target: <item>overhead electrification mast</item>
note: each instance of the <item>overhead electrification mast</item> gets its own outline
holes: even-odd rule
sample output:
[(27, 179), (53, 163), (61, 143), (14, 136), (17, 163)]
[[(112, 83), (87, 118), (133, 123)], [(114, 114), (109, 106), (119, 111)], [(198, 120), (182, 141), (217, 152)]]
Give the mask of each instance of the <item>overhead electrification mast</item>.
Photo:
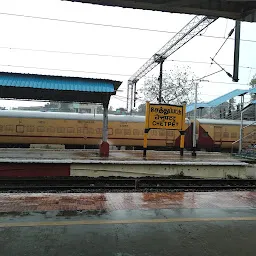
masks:
[[(129, 108), (129, 100), (130, 102), (130, 114), (132, 114), (132, 110), (135, 106), (136, 98), (136, 83), (144, 76), (160, 63), (159, 87), (159, 93), (158, 102), (161, 103), (162, 101), (162, 75), (163, 63), (165, 60), (167, 58), (188, 42), (206, 28), (218, 18), (216, 17), (196, 16), (171, 39), (140, 68), (134, 75), (130, 77), (128, 81), (127, 92), (127, 112)], [(131, 95), (129, 98), (129, 94)]]

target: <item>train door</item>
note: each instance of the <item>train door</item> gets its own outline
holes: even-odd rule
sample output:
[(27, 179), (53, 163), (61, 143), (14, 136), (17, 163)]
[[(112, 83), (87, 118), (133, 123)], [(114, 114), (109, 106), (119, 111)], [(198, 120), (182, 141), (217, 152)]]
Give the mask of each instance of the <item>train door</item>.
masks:
[(222, 143), (222, 126), (214, 126), (214, 141), (215, 147), (220, 148)]

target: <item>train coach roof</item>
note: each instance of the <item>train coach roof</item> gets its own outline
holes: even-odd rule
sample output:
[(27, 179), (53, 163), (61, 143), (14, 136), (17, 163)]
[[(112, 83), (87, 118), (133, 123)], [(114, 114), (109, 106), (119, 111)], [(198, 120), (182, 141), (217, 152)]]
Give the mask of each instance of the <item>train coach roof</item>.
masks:
[[(241, 121), (239, 120), (235, 120), (219, 119), (197, 119), (199, 123), (204, 124), (222, 125), (240, 125)], [(254, 123), (256, 121), (243, 121), (244, 126), (245, 125), (249, 125)], [(256, 123), (254, 124), (255, 126), (256, 124)]]
[[(13, 110), (0, 110), (0, 117), (24, 118), (55, 119), (75, 120), (96, 121), (103, 121), (103, 114), (99, 114), (77, 113), (54, 112), (27, 111)], [(110, 114), (108, 117), (109, 121), (130, 122), (145, 122), (145, 116), (115, 115)], [(203, 124), (224, 125), (240, 125), (240, 120), (213, 119), (197, 119), (199, 123)], [(246, 125), (253, 124), (253, 121), (243, 121), (243, 124)], [(186, 123), (189, 123), (188, 119), (186, 119)], [(193, 120), (190, 121), (193, 122)]]
[[(103, 120), (103, 114), (99, 114), (77, 113), (53, 112), (48, 112), (30, 111), (8, 110), (1, 110), (0, 113), (0, 117), (27, 118), (31, 118), (56, 119), (77, 120), (99, 121)], [(109, 121), (133, 122), (142, 122), (146, 121), (144, 116), (112, 115), (108, 115)]]
[[(53, 119), (57, 119), (76, 120), (97, 121), (102, 121), (103, 119), (103, 114), (99, 114), (77, 113), (53, 112), (28, 111), (12, 110), (0, 110), (0, 117), (27, 118), (34, 118)], [(108, 117), (109, 121), (131, 122), (145, 122), (145, 116), (140, 116), (132, 115), (134, 116), (126, 115), (117, 115), (110, 114)], [(186, 122), (188, 122), (188, 119), (186, 119)]]

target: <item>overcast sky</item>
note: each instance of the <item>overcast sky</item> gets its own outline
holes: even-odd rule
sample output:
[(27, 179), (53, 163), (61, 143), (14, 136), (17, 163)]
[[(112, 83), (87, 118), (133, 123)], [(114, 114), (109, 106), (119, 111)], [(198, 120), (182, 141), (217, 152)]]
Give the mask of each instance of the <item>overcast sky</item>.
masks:
[[(174, 32), (178, 31), (194, 17), (193, 15), (176, 14), (101, 6), (55, 0), (0, 0), (1, 39), (0, 44), (0, 71), (70, 76), (75, 76), (110, 79), (123, 81), (120, 90), (110, 103), (114, 108), (126, 106), (126, 88), (129, 77), (169, 40), (174, 36)], [(205, 30), (202, 36), (198, 36), (167, 59), (176, 61), (165, 61), (163, 70), (167, 72), (174, 66), (190, 66), (192, 70), (199, 78), (220, 69), (215, 65), (210, 65), (210, 60), (224, 41), (224, 38), (234, 26), (234, 20), (219, 19)], [(209, 82), (200, 82), (200, 97), (202, 101), (208, 101), (237, 88), (247, 90), (249, 81), (256, 72), (256, 24), (243, 22), (241, 29), (241, 43), (239, 83), (233, 83), (225, 73), (220, 73), (207, 78)], [(233, 65), (233, 57), (234, 41), (229, 39), (215, 59), (220, 63)], [(1, 105), (9, 107), (24, 105), (32, 105), (31, 102), (1, 101)], [(162, 31), (162, 32), (123, 28), (117, 28), (116, 26), (139, 28)], [(147, 75), (158, 74), (160, 68), (157, 67)], [(233, 66), (223, 66), (232, 74)], [(40, 19), (23, 16), (34, 16), (51, 19)], [(92, 23), (111, 25), (107, 26), (92, 25)], [(138, 85), (140, 88), (143, 84), (143, 78)], [(208, 62), (205, 64), (197, 64), (193, 62)], [(126, 56), (127, 58), (114, 57), (116, 56)], [(60, 51), (66, 53), (58, 53), (53, 51)], [(44, 51), (30, 51), (35, 49)], [(96, 56), (98, 55), (112, 55), (110, 56)], [(62, 20), (71, 21), (75, 22), (66, 22)], [(23, 48), (18, 50), (12, 48)]]

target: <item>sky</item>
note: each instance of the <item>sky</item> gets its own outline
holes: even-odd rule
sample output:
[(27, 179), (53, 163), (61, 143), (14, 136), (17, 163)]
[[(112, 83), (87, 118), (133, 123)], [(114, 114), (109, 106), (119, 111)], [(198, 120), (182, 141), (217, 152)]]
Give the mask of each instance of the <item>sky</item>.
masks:
[[(1, 39), (0, 44), (0, 71), (68, 76), (100, 78), (123, 81), (116, 95), (112, 98), (109, 104), (115, 108), (126, 107), (126, 91), (128, 79), (157, 51), (194, 17), (194, 15), (175, 14), (152, 11), (138, 10), (115, 7), (109, 7), (56, 0), (0, 0)], [(202, 77), (220, 69), (209, 61), (214, 56), (224, 41), (228, 33), (235, 26), (235, 21), (220, 18), (203, 31), (202, 36), (197, 36), (168, 58), (164, 65), (164, 72), (167, 72), (175, 66), (181, 68), (189, 66), (197, 77)], [(235, 89), (247, 89), (250, 80), (256, 72), (256, 23), (250, 23), (242, 22), (241, 29), (240, 58), (239, 83), (234, 83), (224, 72), (208, 77), (206, 81), (200, 82), (199, 88), (200, 100), (206, 102)], [(215, 58), (218, 63), (230, 65), (224, 67), (228, 72), (233, 73), (233, 67), (234, 33)], [(8, 108), (20, 106), (42, 105), (41, 102), (1, 100), (0, 105)], [(159, 75), (159, 67), (155, 67), (148, 75)], [(141, 79), (138, 84), (138, 89), (142, 88), (144, 79)], [(144, 103), (141, 98), (137, 104)], [(206, 62), (201, 65), (195, 62)]]

